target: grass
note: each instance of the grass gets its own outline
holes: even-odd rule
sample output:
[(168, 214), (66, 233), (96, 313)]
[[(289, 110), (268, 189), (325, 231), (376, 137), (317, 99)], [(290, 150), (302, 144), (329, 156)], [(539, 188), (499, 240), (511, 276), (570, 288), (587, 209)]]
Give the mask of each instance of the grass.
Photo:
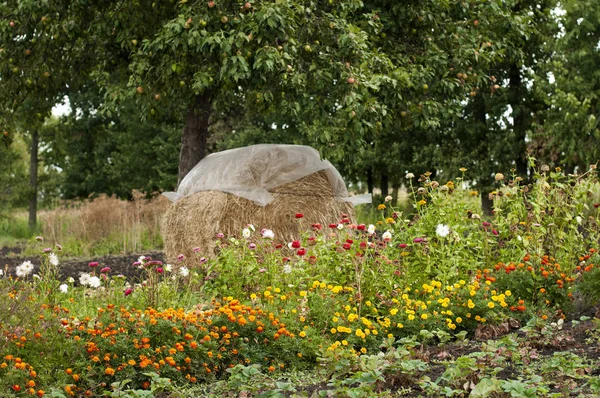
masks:
[(160, 234), (160, 225), (161, 219), (169, 203), (163, 196), (147, 200), (141, 193), (135, 193), (131, 202), (103, 195), (92, 200), (66, 202), (61, 206), (51, 210), (43, 210), (38, 213), (38, 228), (32, 232), (28, 227), (26, 214), (22, 212), (15, 212), (9, 217), (0, 220), (0, 245), (8, 247), (15, 246), (24, 247), (24, 255), (36, 254), (34, 240), (35, 236), (43, 236), (47, 246), (53, 246), (58, 243), (63, 247), (65, 252), (74, 257), (84, 256), (85, 257), (124, 253), (137, 253), (162, 248), (162, 238)]

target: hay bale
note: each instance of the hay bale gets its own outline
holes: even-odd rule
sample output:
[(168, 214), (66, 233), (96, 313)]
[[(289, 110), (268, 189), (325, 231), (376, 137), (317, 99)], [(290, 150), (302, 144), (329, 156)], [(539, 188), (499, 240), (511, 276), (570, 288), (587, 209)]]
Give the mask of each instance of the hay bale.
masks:
[[(165, 245), (165, 251), (168, 261), (173, 261), (180, 253), (188, 257), (193, 256), (193, 247), (199, 247), (201, 256), (211, 257), (215, 255), (216, 234), (221, 232), (228, 236), (240, 236), (243, 228), (252, 223), (257, 229), (266, 228), (274, 230), (276, 242), (286, 243), (299, 237), (300, 233), (310, 228), (313, 223), (327, 224), (339, 221), (341, 214), (346, 213), (352, 221), (354, 217), (353, 206), (349, 203), (340, 201), (336, 199), (326, 172), (320, 171), (293, 182), (282, 185), (269, 191), (275, 197), (272, 202), (263, 207), (249, 200), (230, 194), (218, 191), (201, 191), (180, 199), (171, 205), (163, 220), (163, 234)], [(295, 219), (295, 213), (304, 213), (304, 218), (300, 220)]]

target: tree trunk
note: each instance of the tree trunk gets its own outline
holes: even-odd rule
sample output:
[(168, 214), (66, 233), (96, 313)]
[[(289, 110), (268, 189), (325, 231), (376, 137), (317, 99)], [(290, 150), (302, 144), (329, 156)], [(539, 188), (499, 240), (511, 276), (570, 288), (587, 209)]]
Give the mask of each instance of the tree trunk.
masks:
[(367, 171), (367, 183), (368, 193), (373, 194), (374, 185), (373, 176), (373, 172), (372, 168), (368, 168)]
[(509, 78), (511, 102), (513, 121), (513, 130), (515, 134), (517, 142), (515, 159), (517, 174), (526, 180), (528, 179), (527, 170), (528, 172), (526, 153), (526, 139), (527, 107), (524, 103), (524, 94), (522, 78), (519, 68), (516, 64), (511, 64), (509, 72)]
[(207, 155), (207, 144), (209, 121), (212, 108), (212, 100), (210, 92), (206, 92), (196, 96), (193, 102), (188, 109), (186, 120), (182, 133), (182, 142), (179, 161), (178, 186), (182, 180), (197, 163)]
[(487, 215), (491, 215), (492, 214), (493, 206), (493, 200), (489, 198), (489, 194), (483, 193), (481, 195), (481, 204), (483, 213)]
[(37, 205), (38, 183), (38, 145), (39, 141), (38, 130), (33, 130), (32, 137), (30, 159), (30, 178), (29, 183), (30, 189), (29, 212), (29, 227), (31, 230), (35, 229), (37, 222)]
[(392, 202), (391, 202), (393, 207), (396, 207), (398, 203), (399, 187), (400, 186), (394, 185), (397, 183), (394, 183), (393, 187), (392, 185), (392, 195), (391, 193), (392, 198)]
[(381, 187), (382, 198), (384, 198), (388, 196), (389, 194), (389, 183), (388, 176), (384, 171), (381, 175)]

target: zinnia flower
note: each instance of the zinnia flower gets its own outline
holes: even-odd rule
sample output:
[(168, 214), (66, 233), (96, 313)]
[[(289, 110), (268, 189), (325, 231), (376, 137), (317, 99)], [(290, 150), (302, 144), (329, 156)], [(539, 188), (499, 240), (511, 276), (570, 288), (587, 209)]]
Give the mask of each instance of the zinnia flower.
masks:
[(91, 277), (89, 274), (85, 273), (81, 273), (79, 278), (79, 282), (82, 286), (86, 286), (90, 284), (90, 281)]
[(306, 254), (306, 250), (303, 248), (301, 248), (297, 250), (297, 255), (302, 256)]
[(179, 272), (182, 277), (187, 277), (189, 274), (189, 269), (187, 267), (183, 266), (179, 269)]
[(375, 225), (371, 224), (368, 227), (367, 231), (369, 235), (373, 235), (374, 234), (376, 229)]
[(268, 229), (264, 229), (263, 231), (262, 229), (262, 237), (266, 239), (274, 239), (274, 233), (272, 230)]
[(392, 239), (392, 235), (390, 231), (389, 230), (385, 232), (384, 232), (382, 236), (383, 240), (386, 241), (390, 241)]
[(302, 213), (296, 213), (295, 216), (296, 219), (299, 219), (304, 217)]
[(19, 277), (25, 277), (27, 276), (33, 271), (34, 267), (31, 261), (25, 261), (20, 265), (16, 267), (16, 275)]
[(291, 248), (297, 249), (301, 247), (301, 243), (297, 240), (296, 240), (292, 242), (291, 243)]
[(66, 284), (62, 284), (59, 286), (59, 290), (63, 293), (67, 293), (68, 291), (68, 285)]
[(251, 250), (255, 250), (257, 246), (255, 245), (257, 244), (251, 243), (248, 246), (248, 248)]
[(91, 262), (87, 265), (90, 267), (96, 267), (100, 264), (97, 262)]
[(292, 268), (290, 264), (288, 262), (285, 266), (284, 264), (283, 271), (284, 273), (288, 274), (292, 272)]
[(50, 253), (49, 258), (48, 256), (49, 262), (50, 264), (54, 266), (58, 266), (59, 264), (59, 260), (57, 255), (53, 253)]
[(436, 234), (441, 237), (445, 237), (449, 235), (450, 231), (450, 230), (449, 226), (442, 224), (438, 224), (436, 228)]
[(243, 237), (247, 239), (250, 238), (251, 234), (251, 232), (249, 228), (244, 228), (242, 232)]
[(128, 288), (124, 290), (124, 295), (126, 296), (130, 295), (133, 291), (133, 289), (132, 288)]
[(177, 258), (179, 261), (183, 261), (185, 258), (186, 257), (182, 254), (179, 254)]
[(110, 272), (111, 268), (109, 267), (104, 267), (99, 271), (102, 273), (106, 273)]
[(94, 288), (96, 288), (100, 287), (101, 283), (101, 279), (96, 276), (93, 276), (89, 278), (89, 285)]

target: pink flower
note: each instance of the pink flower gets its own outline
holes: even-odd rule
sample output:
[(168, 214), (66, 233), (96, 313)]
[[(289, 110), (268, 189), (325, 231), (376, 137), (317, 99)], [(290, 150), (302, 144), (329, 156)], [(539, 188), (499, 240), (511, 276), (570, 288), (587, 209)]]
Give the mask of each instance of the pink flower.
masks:
[(306, 254), (306, 250), (303, 248), (301, 248), (297, 250), (297, 255), (302, 256), (304, 256)]
[(134, 266), (138, 266), (138, 267), (142, 265), (143, 264), (139, 261), (137, 261), (131, 264)]
[(304, 217), (305, 216), (301, 213), (296, 213), (295, 216), (296, 219), (300, 219)]
[(62, 249), (63, 249), (61, 245), (57, 243), (56, 246), (58, 251), (62, 251)]
[(403, 249), (407, 247), (407, 244), (401, 243), (403, 244), (399, 244), (398, 247)]
[(200, 248), (198, 247), (194, 247), (196, 248), (193, 248), (194, 253), (198, 253), (200, 252)]
[(87, 265), (90, 267), (96, 267), (100, 264), (97, 262), (91, 262)]
[(267, 269), (263, 268), (262, 268), (258, 270), (260, 271), (258, 272), (263, 273), (267, 271)]
[(301, 243), (297, 240), (296, 240), (292, 242), (291, 247), (296, 249), (301, 247)]
[(493, 235), (497, 235), (495, 236), (499, 235), (499, 232), (497, 230), (492, 230)]
[(52, 252), (52, 248), (44, 248), (43, 251), (44, 253), (48, 253)]
[(131, 288), (127, 288), (126, 290), (125, 288), (124, 295), (126, 296), (130, 295), (133, 291), (133, 289)]
[(483, 223), (482, 221), (482, 226), (485, 228), (489, 227), (490, 225), (491, 227), (491, 223), (490, 223), (486, 221), (484, 221)]
[(203, 264), (208, 261), (208, 259), (204, 257), (201, 257), (199, 261), (200, 264)]
[(322, 229), (322, 225), (318, 223), (314, 223), (316, 224), (312, 224), (311, 226), (316, 232), (316, 230), (320, 230)]
[(220, 239), (224, 238), (226, 236), (222, 233), (217, 233), (216, 237)]
[(102, 273), (106, 273), (110, 272), (111, 268), (109, 267), (105, 267), (101, 269), (100, 272)]
[(39, 242), (42, 242), (44, 240), (42, 236), (36, 236), (35, 240)]
[(414, 238), (413, 241), (415, 243), (419, 243), (423, 242), (423, 238)]
[(156, 267), (156, 272), (160, 274), (164, 272), (163, 268), (159, 267), (157, 269)]
[(186, 257), (182, 254), (179, 254), (177, 258), (179, 261), (183, 261), (185, 258)]
[(255, 250), (257, 246), (255, 245), (257, 244), (251, 243), (248, 246), (248, 248), (251, 250)]

